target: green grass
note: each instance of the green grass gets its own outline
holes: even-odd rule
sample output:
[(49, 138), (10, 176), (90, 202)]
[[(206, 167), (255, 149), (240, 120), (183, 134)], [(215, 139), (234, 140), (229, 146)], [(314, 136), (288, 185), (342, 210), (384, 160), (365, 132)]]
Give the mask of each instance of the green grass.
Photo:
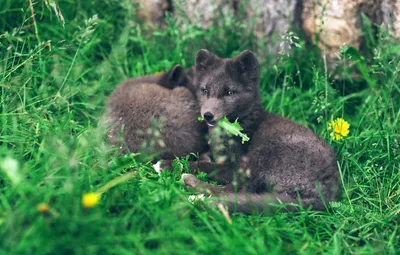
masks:
[[(189, 23), (182, 27), (170, 17), (164, 30), (148, 30), (135, 19), (135, 9), (130, 0), (74, 1), (32, 1), (2, 0), (0, 12), (0, 254), (366, 254), (399, 253), (400, 191), (400, 84), (399, 74), (400, 47), (385, 31), (371, 36), (371, 24), (364, 19), (368, 47), (359, 52), (351, 48), (344, 48), (337, 68), (327, 70), (316, 49), (300, 38), (288, 55), (269, 56), (261, 64), (261, 80), (262, 98), (265, 108), (308, 126), (332, 145), (336, 152), (342, 180), (343, 195), (340, 201), (331, 204), (331, 209), (326, 212), (303, 211), (294, 213), (280, 213), (268, 217), (233, 215), (231, 225), (219, 210), (191, 204), (187, 199), (190, 194), (179, 181), (186, 161), (176, 164), (175, 172), (156, 175), (145, 161), (132, 155), (120, 157), (115, 149), (105, 143), (104, 132), (97, 124), (103, 112), (107, 96), (125, 78), (166, 70), (176, 64), (193, 65), (195, 53), (199, 48), (206, 48), (224, 57), (230, 57), (245, 49), (260, 50), (245, 27), (231, 17), (222, 18), (220, 24), (204, 30)], [(110, 181), (129, 172), (136, 173), (132, 178), (106, 191), (95, 208), (85, 210), (80, 203), (83, 193), (95, 191)], [(342, 142), (331, 141), (326, 123), (340, 116), (351, 123), (350, 135)], [(39, 203), (48, 204), (50, 211), (43, 214), (36, 209)], [(60, 8), (65, 26), (53, 7)], [(36, 21), (32, 20), (31, 10), (35, 13)]]

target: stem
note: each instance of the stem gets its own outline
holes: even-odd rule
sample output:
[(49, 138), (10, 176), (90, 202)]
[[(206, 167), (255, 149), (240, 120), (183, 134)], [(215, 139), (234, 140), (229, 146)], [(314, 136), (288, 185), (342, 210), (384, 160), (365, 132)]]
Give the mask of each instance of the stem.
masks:
[(56, 99), (59, 94), (60, 96), (61, 91), (65, 84), (71, 71), (73, 66), (75, 62), (79, 51), (82, 43), (82, 37), (79, 43), (78, 49), (76, 51), (70, 66), (64, 79), (62, 84), (59, 89), (55, 97)]
[(32, 0), (29, 0), (29, 6), (32, 18), (35, 31), (35, 35), (37, 40), (39, 44), (40, 45), (41, 45), (41, 41), (40, 39), (38, 30), (35, 16)]
[(129, 172), (110, 181), (103, 186), (97, 190), (97, 193), (102, 194), (115, 186), (119, 184), (127, 181), (137, 176), (137, 171), (133, 172)]

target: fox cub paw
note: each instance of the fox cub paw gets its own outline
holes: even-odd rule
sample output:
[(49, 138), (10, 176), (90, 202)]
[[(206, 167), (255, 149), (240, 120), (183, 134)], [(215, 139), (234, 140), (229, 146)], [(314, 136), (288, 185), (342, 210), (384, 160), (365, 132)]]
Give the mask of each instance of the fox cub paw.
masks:
[(201, 181), (194, 176), (195, 175), (189, 174), (182, 174), (182, 179), (185, 186), (189, 188), (195, 188)]
[(173, 170), (172, 165), (173, 160), (160, 160), (155, 164), (153, 164), (153, 166), (154, 170), (158, 173), (161, 173), (163, 171), (171, 171)]
[(153, 166), (154, 170), (158, 173), (161, 173), (162, 169), (161, 164), (163, 163), (160, 161), (156, 162), (158, 163), (153, 164)]
[(200, 193), (204, 193), (208, 195), (215, 195), (221, 192), (221, 187), (214, 185), (209, 184), (202, 181), (201, 181), (193, 175), (191, 174), (182, 174), (182, 178), (184, 185), (188, 188)]

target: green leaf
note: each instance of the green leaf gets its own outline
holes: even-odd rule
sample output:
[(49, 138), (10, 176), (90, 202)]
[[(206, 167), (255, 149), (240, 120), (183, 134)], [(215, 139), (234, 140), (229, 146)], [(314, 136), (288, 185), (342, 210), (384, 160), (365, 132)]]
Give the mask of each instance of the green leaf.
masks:
[(247, 135), (241, 132), (243, 129), (240, 125), (238, 121), (238, 119), (236, 119), (234, 123), (230, 122), (227, 118), (226, 115), (223, 119), (218, 122), (218, 124), (221, 128), (225, 130), (229, 133), (235, 136), (240, 136), (242, 139), (242, 145), (245, 142), (249, 141), (250, 139)]

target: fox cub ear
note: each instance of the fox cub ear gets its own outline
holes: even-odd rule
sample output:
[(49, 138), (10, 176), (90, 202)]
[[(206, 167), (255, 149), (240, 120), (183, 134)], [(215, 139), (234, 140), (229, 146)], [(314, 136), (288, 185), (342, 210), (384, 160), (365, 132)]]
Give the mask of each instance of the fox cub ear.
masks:
[(249, 71), (257, 70), (259, 66), (258, 60), (257, 59), (255, 55), (251, 51), (247, 50), (246, 50), (242, 52), (234, 59), (234, 61), (239, 69), (240, 70), (244, 72)]
[(183, 85), (185, 84), (187, 80), (187, 76), (183, 67), (179, 65), (175, 65), (169, 72), (169, 74), (168, 78), (169, 84), (178, 85)]
[(251, 80), (252, 82), (256, 82), (258, 81), (259, 71), (259, 64), (255, 54), (248, 50), (244, 50), (246, 51), (241, 52), (238, 56), (234, 58), (233, 62), (240, 74), (243, 74), (246, 78)]
[(216, 60), (216, 56), (212, 53), (207, 50), (203, 49), (202, 49), (198, 51), (196, 55), (195, 65), (197, 70), (207, 70), (211, 65), (215, 63)]

